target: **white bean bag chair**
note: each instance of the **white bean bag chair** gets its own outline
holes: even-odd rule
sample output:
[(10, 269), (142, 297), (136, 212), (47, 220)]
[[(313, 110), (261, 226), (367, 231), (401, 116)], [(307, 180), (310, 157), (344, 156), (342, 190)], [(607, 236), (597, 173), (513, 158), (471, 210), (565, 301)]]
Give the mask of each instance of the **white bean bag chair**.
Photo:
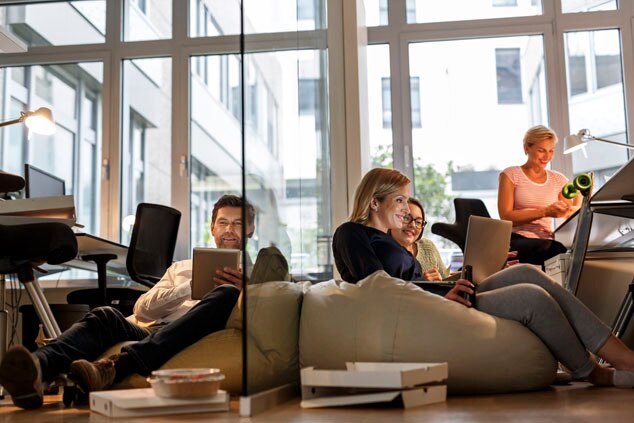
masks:
[(346, 361), (369, 362), (448, 362), (449, 370), (448, 388), (450, 393), (496, 393), (533, 390), (547, 387), (555, 378), (557, 362), (540, 339), (520, 323), (492, 316), (424, 291), (413, 284), (391, 277), (383, 271), (378, 271), (356, 284), (328, 281), (314, 285), (304, 294), (300, 327), (300, 365), (326, 369), (343, 369)]

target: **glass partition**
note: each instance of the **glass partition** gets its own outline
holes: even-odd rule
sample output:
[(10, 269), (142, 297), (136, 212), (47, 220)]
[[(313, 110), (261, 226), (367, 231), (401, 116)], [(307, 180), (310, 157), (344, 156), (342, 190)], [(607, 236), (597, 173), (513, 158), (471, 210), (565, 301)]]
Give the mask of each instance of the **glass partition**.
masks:
[[(245, 394), (250, 395), (299, 380), (298, 330), (301, 301), (301, 285), (295, 281), (318, 281), (332, 278), (331, 242), (330, 163), (328, 120), (328, 94), (326, 50), (321, 47), (307, 47), (264, 50), (247, 40), (242, 63), (242, 116), (244, 159), (242, 163), (244, 196), (255, 209), (255, 225), (253, 235), (248, 241), (247, 253), (256, 261), (248, 280), (244, 319), (245, 329)], [(245, 31), (294, 31), (279, 37), (279, 41), (298, 43), (301, 31), (321, 28), (319, 13), (321, 1), (266, 2), (244, 1)], [(265, 9), (274, 10), (283, 3), (288, 13), (264, 26)], [(307, 21), (306, 6), (314, 12)], [(323, 38), (317, 45), (326, 45)]]

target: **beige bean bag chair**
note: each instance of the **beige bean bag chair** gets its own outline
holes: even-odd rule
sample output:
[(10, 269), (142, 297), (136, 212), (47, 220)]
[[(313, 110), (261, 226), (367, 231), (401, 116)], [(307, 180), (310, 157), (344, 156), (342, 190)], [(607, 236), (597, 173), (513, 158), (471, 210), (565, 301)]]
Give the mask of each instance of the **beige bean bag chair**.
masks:
[(327, 369), (342, 369), (346, 361), (387, 362), (448, 362), (449, 368), (448, 388), (451, 393), (497, 393), (540, 389), (548, 386), (553, 380), (556, 373), (556, 361), (542, 341), (520, 323), (492, 316), (424, 291), (412, 284), (389, 276), (383, 271), (379, 271), (355, 285), (344, 282), (327, 281), (314, 285), (304, 294), (300, 328), (300, 363), (302, 367), (311, 366)]
[[(269, 282), (248, 286), (248, 331), (247, 342), (248, 378), (249, 394), (298, 380), (299, 376), (298, 357), (298, 330), (303, 289), (306, 285), (287, 282)], [(242, 296), (224, 330), (209, 335), (175, 355), (161, 367), (162, 369), (208, 367), (221, 369), (226, 377), (221, 387), (233, 394), (242, 394)], [(144, 376), (132, 375), (122, 381), (114, 389), (149, 387)], [(123, 344), (118, 344), (105, 353), (105, 357), (119, 351)]]

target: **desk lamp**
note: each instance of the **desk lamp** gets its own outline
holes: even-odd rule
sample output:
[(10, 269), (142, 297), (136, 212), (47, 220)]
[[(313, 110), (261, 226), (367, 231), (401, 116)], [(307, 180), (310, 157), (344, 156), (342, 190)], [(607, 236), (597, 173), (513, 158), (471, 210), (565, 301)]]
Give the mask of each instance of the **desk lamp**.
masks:
[(0, 122), (0, 127), (1, 127), (23, 122), (27, 128), (35, 133), (45, 135), (49, 135), (54, 133), (56, 128), (52, 112), (49, 108), (41, 107), (34, 111), (21, 112), (21, 116), (16, 119), (4, 122)]
[(568, 154), (579, 149), (584, 147), (586, 142), (593, 141), (597, 141), (604, 142), (621, 146), (632, 149), (634, 149), (634, 145), (627, 144), (613, 141), (597, 137), (591, 135), (588, 129), (582, 129), (576, 134), (571, 134), (565, 137), (564, 138), (564, 154)]

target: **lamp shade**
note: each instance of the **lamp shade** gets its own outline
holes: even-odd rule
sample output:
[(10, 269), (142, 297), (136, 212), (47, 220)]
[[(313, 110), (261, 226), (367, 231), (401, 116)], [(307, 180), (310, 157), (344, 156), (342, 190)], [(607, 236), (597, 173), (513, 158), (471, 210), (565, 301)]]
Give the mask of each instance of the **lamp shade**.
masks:
[(584, 147), (585, 145), (583, 138), (583, 134), (581, 133), (585, 130), (581, 130), (578, 134), (571, 134), (565, 137), (564, 138), (564, 154), (568, 154), (580, 149)]
[(52, 111), (49, 108), (41, 107), (32, 112), (28, 112), (25, 114), (24, 123), (29, 129), (35, 133), (45, 135), (49, 135), (55, 133), (56, 127), (53, 117)]

